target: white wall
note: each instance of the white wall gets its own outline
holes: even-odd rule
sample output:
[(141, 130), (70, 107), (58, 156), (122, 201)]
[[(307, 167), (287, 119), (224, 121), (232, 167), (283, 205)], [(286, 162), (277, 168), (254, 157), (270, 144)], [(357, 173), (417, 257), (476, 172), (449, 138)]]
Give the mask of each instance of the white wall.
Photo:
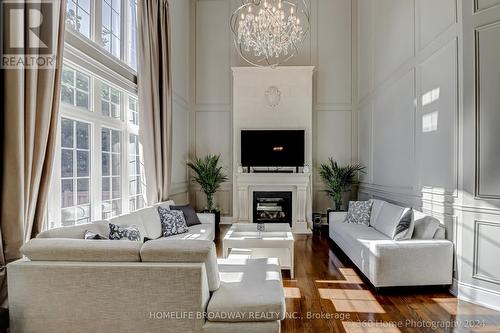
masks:
[[(349, 0), (311, 0), (311, 32), (301, 48), (299, 56), (286, 65), (304, 66), (311, 65), (317, 67), (314, 78), (313, 147), (313, 166), (333, 155), (341, 163), (349, 162), (357, 157), (356, 146), (356, 121), (352, 105), (352, 70), (351, 66), (352, 48), (351, 40), (353, 3)], [(202, 156), (208, 153), (220, 153), (227, 172), (231, 175), (232, 145), (232, 90), (231, 67), (248, 65), (238, 56), (233, 44), (232, 35), (229, 25), (229, 20), (233, 7), (239, 2), (227, 0), (196, 0), (195, 5), (195, 54), (193, 62), (196, 69), (193, 76), (192, 88), (194, 97), (193, 144), (191, 151), (192, 156)], [(322, 191), (322, 185), (318, 177), (314, 177), (313, 211), (325, 213), (330, 203)], [(228, 183), (223, 186), (216, 199), (226, 216), (232, 216), (232, 184)], [(203, 208), (205, 201), (198, 188), (193, 184), (191, 198), (198, 208)]]
[[(498, 135), (500, 101), (498, 91), (500, 72), (500, 25), (485, 27), (476, 32), (479, 42), (476, 48), (474, 41), (475, 28), (486, 24), (500, 21), (500, 14), (499, 1), (449, 0), (358, 0), (358, 57), (357, 98), (359, 114), (358, 154), (360, 162), (369, 166), (369, 172), (364, 178), (360, 190), (363, 197), (375, 197), (419, 208), (440, 218), (447, 224), (447, 237), (456, 243), (455, 290), (460, 297), (500, 307), (500, 271), (497, 258), (500, 253), (500, 179)], [(476, 51), (480, 57), (478, 78), (474, 73)], [(473, 15), (474, 3), (483, 8)], [(481, 117), (477, 119), (477, 131), (480, 141), (476, 140), (476, 112)], [(478, 87), (478, 106), (474, 93)]]
[(188, 174), (186, 166), (186, 162), (189, 157), (190, 123), (190, 54), (191, 50), (190, 23), (191, 14), (189, 1), (183, 0), (170, 0), (170, 7), (171, 27), (172, 31), (171, 38), (172, 56), (171, 60), (172, 68), (173, 100), (173, 145), (171, 198), (179, 203), (183, 203), (188, 202)]

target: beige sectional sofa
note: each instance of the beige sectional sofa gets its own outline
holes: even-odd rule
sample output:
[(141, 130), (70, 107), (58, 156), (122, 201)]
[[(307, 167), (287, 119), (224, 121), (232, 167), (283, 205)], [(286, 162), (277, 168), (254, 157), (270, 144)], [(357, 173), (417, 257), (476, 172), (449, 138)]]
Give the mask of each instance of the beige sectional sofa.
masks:
[[(22, 251), (26, 258), (7, 265), (11, 332), (214, 332), (272, 333), (280, 331), (280, 323), (285, 313), (284, 296), (279, 265), (275, 259), (217, 260), (214, 240), (214, 216), (202, 215), (202, 225), (190, 227), (188, 234), (156, 239), (160, 234), (160, 223), (155, 206), (112, 220), (122, 226), (137, 225), (141, 230), (141, 235), (155, 239), (146, 242), (95, 240), (83, 240), (83, 235), (87, 229), (105, 235), (107, 231), (107, 221), (46, 231), (23, 246)], [(162, 203), (167, 206), (173, 203)]]
[(329, 236), (351, 260), (375, 287), (415, 286), (430, 285), (450, 285), (452, 281), (453, 257), (453, 243), (445, 238), (445, 227), (439, 220), (416, 210), (412, 210), (412, 216), (414, 229), (411, 238), (406, 240), (393, 240), (389, 234), (396, 227), (406, 207), (399, 206), (380, 200), (373, 200), (369, 225), (344, 223), (346, 213), (330, 212), (329, 221)]

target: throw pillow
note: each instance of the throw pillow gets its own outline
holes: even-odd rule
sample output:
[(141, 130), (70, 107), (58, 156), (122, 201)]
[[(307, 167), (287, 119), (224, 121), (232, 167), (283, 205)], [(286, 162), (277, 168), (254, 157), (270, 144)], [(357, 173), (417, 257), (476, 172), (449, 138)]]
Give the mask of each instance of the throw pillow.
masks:
[(162, 236), (165, 237), (171, 236), (188, 232), (188, 227), (182, 211), (176, 210), (169, 210), (159, 206), (157, 207), (161, 222)]
[(369, 226), (370, 222), (371, 210), (373, 202), (371, 199), (367, 201), (350, 201), (347, 215), (344, 223), (357, 224), (361, 224)]
[(196, 212), (193, 207), (189, 205), (184, 205), (186, 206), (170, 206), (170, 210), (175, 210), (182, 211), (188, 227), (201, 224), (201, 221), (200, 221)]
[(141, 236), (139, 230), (136, 226), (131, 226), (124, 228), (112, 223), (109, 223), (110, 232), (109, 233), (109, 239), (112, 240), (122, 240), (141, 241)]
[(108, 238), (99, 234), (93, 232), (89, 230), (86, 230), (84, 235), (84, 239), (87, 240), (107, 240)]
[(408, 208), (406, 208), (403, 213), (400, 219), (398, 224), (395, 229), (392, 238), (395, 240), (407, 240), (412, 238), (414, 227), (414, 221), (412, 217), (413, 216), (412, 211), (412, 209)]

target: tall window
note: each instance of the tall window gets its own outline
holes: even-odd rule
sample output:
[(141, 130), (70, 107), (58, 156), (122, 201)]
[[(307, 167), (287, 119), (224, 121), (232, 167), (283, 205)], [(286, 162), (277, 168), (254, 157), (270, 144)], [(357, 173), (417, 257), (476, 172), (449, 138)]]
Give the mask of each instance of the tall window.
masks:
[(102, 130), (102, 218), (105, 219), (121, 214), (121, 180), (121, 133), (115, 130), (104, 128)]
[(90, 124), (65, 118), (61, 118), (61, 225), (68, 225), (89, 222), (91, 215), (90, 189), (91, 181), (90, 169), (91, 165), (90, 154)]
[(129, 207), (130, 211), (134, 211), (138, 209), (143, 208), (145, 204), (144, 199), (143, 192), (142, 169), (141, 165), (139, 137), (137, 135), (131, 134), (129, 137)]
[[(141, 162), (141, 148), (138, 136), (139, 128), (139, 115), (136, 83), (136, 1), (128, 0), (67, 0), (67, 37), (61, 87), (60, 126), (55, 166), (53, 172), (49, 201), (46, 228), (79, 224), (97, 220), (106, 219), (144, 207), (145, 203), (144, 196), (143, 166)], [(112, 65), (118, 61), (130, 64), (130, 68)], [(101, 52), (103, 47), (109, 52)]]

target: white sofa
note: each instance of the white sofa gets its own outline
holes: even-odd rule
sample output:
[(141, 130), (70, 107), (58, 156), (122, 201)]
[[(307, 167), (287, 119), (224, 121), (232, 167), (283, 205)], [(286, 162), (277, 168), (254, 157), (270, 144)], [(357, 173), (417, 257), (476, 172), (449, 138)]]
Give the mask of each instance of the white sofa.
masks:
[(453, 243), (445, 239), (445, 229), (439, 220), (413, 209), (412, 216), (414, 227), (412, 238), (407, 240), (393, 240), (388, 231), (395, 228), (405, 208), (380, 200), (374, 200), (370, 218), (370, 225), (344, 223), (346, 213), (329, 212), (329, 235), (331, 239), (351, 260), (376, 288), (401, 286), (438, 285), (450, 285), (452, 281), (453, 257)]
[[(60, 228), (44, 232), (24, 245), (21, 250), (26, 257), (7, 266), (11, 332), (129, 332), (262, 333), (280, 333), (280, 323), (285, 313), (284, 294), (278, 262), (271, 259), (217, 260), (213, 239), (214, 221), (213, 216), (201, 215), (203, 225), (189, 228), (189, 232), (183, 235), (158, 239), (160, 222), (155, 206), (137, 212), (111, 220), (124, 227), (133, 224), (139, 227), (143, 236), (155, 239), (146, 242), (98, 240), (82, 240), (85, 229), (106, 235), (108, 228), (105, 221), (80, 226)], [(167, 206), (173, 203), (162, 203)]]

